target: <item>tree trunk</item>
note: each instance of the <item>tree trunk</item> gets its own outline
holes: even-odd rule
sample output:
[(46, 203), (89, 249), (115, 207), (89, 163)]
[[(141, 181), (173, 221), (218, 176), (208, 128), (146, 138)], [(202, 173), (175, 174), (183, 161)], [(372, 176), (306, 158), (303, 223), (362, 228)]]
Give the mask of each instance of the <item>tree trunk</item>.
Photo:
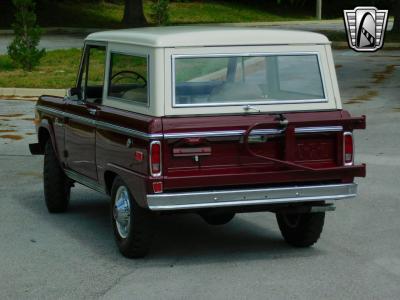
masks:
[(132, 27), (138, 27), (143, 26), (147, 24), (147, 22), (144, 15), (143, 8), (143, 1), (141, 0), (125, 0), (125, 4), (123, 20), (122, 20), (124, 24), (129, 26)]
[(392, 32), (400, 32), (400, 1), (398, 0), (397, 0), (395, 4), (394, 5), (393, 9), (394, 13), (394, 22), (392, 30)]

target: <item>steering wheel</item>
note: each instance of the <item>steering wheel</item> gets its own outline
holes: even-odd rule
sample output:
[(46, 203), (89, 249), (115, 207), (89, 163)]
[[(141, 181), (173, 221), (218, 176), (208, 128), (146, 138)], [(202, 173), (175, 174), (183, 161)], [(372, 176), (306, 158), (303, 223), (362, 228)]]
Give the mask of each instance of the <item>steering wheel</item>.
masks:
[[(116, 77), (122, 74), (130, 74), (127, 76), (123, 76), (115, 81), (114, 83), (115, 83), (123, 79), (132, 77), (137, 81), (141, 81), (144, 83), (139, 87), (143, 88), (147, 86), (147, 80), (140, 74), (134, 71), (127, 70), (123, 70), (114, 74), (111, 78), (111, 81)], [(129, 76), (129, 75), (133, 75), (134, 76)]]

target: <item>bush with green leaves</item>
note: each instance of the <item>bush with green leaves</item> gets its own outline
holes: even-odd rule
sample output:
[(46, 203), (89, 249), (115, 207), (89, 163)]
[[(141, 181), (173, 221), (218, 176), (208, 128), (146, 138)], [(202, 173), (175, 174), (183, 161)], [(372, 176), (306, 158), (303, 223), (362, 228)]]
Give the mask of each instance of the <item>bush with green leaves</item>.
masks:
[(153, 0), (151, 7), (151, 18), (155, 21), (157, 25), (167, 25), (169, 21), (169, 0)]
[(40, 27), (37, 24), (36, 19), (36, 15), (34, 11), (35, 7), (35, 2), (32, 0), (12, 0), (16, 10), (15, 17), (15, 21), (12, 26), (13, 26), (15, 37), (11, 44), (8, 47), (8, 53), (10, 57), (18, 66), (27, 71), (32, 71), (34, 67), (38, 65), (45, 53), (45, 49), (39, 50), (38, 47), (42, 31)]

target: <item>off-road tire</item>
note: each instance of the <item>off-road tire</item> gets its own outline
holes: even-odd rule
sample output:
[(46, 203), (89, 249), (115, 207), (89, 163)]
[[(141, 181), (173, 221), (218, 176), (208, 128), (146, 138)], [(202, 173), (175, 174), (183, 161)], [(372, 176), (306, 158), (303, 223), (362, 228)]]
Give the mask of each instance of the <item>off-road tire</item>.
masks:
[[(150, 249), (153, 233), (152, 227), (153, 225), (153, 216), (150, 211), (139, 206), (133, 198), (127, 186), (121, 178), (117, 176), (114, 181), (111, 192), (111, 214), (112, 226), (116, 243), (120, 252), (127, 258), (141, 258), (147, 255)], [(121, 236), (117, 227), (117, 222), (114, 213), (114, 209), (116, 201), (117, 191), (121, 186), (126, 188), (129, 198), (130, 221), (126, 237)]]
[(70, 180), (68, 179), (60, 165), (60, 164), (55, 154), (52, 144), (50, 140), (48, 140), (45, 146), (44, 165), (43, 171), (44, 193), (45, 202), (48, 210), (51, 213), (61, 213), (66, 211), (69, 205), (71, 184)]
[(319, 212), (317, 213), (303, 213), (293, 214), (277, 213), (276, 216), (280, 231), (283, 237), (287, 243), (293, 246), (298, 247), (307, 247), (311, 246), (316, 243), (320, 236), (323, 229), (325, 216), (325, 212)]
[(236, 213), (207, 213), (205, 214), (201, 214), (201, 215), (204, 220), (204, 221), (210, 225), (223, 225), (228, 223), (234, 218), (235, 214)]

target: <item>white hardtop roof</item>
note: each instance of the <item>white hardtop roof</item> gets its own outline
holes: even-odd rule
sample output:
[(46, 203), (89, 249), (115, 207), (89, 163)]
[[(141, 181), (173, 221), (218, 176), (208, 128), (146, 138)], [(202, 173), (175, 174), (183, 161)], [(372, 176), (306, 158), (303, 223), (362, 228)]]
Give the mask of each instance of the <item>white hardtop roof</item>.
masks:
[(129, 29), (116, 30), (93, 33), (86, 38), (86, 41), (102, 41), (138, 45), (152, 47), (175, 47), (210, 46), (229, 46), (252, 45), (271, 45), (306, 44), (330, 44), (329, 40), (324, 35), (311, 32), (292, 30), (285, 30), (260, 28), (213, 26), (171, 26), (167, 27), (152, 27)]

